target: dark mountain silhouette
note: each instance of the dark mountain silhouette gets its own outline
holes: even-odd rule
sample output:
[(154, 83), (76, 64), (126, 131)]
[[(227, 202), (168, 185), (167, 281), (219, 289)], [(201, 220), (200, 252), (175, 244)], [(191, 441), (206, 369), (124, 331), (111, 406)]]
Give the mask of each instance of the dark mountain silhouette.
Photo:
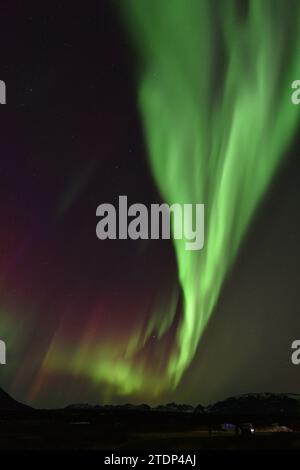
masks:
[(23, 411), (32, 409), (28, 406), (24, 404), (20, 403), (15, 400), (7, 393), (2, 389), (0, 387), (0, 410), (3, 411)]
[(231, 397), (223, 401), (218, 402), (210, 406), (205, 409), (206, 412), (212, 414), (240, 415), (245, 414), (268, 415), (278, 414), (293, 415), (300, 415), (300, 395), (294, 394), (255, 393), (251, 393), (243, 395)]
[(199, 414), (205, 413), (205, 407), (200, 404), (196, 406), (194, 410), (194, 413)]
[(119, 411), (150, 411), (153, 413), (171, 413), (213, 415), (230, 415), (234, 416), (241, 415), (259, 415), (263, 416), (270, 415), (278, 416), (283, 415), (289, 415), (300, 416), (300, 395), (292, 394), (258, 393), (252, 393), (243, 395), (231, 397), (206, 407), (199, 405), (195, 407), (188, 405), (170, 403), (152, 408), (147, 405), (134, 405), (130, 404), (120, 405), (114, 405), (94, 406), (86, 404), (78, 404), (70, 405), (65, 409), (76, 410), (86, 410)]
[[(93, 412), (93, 411), (110, 412), (129, 412), (133, 411), (157, 413), (166, 412), (195, 415), (201, 414), (205, 416), (214, 415), (229, 415), (233, 416), (244, 415), (259, 415), (263, 416), (272, 415), (287, 415), (300, 416), (300, 395), (295, 394), (257, 393), (250, 393), (248, 394), (231, 397), (206, 407), (199, 405), (196, 407), (189, 405), (170, 403), (152, 408), (147, 404), (137, 405), (128, 404), (122, 405), (91, 405), (86, 403), (72, 404), (64, 408), (66, 412), (70, 411)], [(10, 395), (0, 388), (0, 411), (19, 411), (34, 410), (34, 409), (13, 399)]]
[(190, 413), (194, 412), (194, 407), (190, 405), (173, 403), (169, 403), (165, 405), (160, 405), (156, 407), (157, 412), (158, 411), (169, 412), (175, 412)]
[[(72, 404), (67, 406), (64, 410), (90, 410), (113, 411), (139, 411), (143, 412), (150, 411), (177, 413), (179, 412), (184, 413), (190, 413), (194, 412), (194, 407), (191, 405), (171, 403), (164, 405), (158, 405), (157, 407), (153, 408), (146, 404), (135, 405), (129, 403), (122, 405), (91, 405), (84, 403)], [(204, 409), (200, 404), (198, 407)]]

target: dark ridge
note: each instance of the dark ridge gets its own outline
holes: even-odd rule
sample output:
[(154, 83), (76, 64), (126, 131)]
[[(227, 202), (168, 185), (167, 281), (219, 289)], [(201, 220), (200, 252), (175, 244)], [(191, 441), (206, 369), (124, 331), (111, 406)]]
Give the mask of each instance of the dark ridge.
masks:
[(23, 411), (32, 409), (30, 407), (15, 400), (7, 393), (2, 389), (0, 387), (0, 410), (3, 411)]

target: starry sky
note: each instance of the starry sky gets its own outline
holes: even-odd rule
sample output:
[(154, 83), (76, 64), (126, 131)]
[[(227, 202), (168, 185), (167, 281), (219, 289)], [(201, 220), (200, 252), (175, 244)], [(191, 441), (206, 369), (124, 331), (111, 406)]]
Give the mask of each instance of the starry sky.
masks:
[(300, 393), (300, 369), (291, 364), (291, 342), (300, 336), (299, 296), (300, 228), (299, 217), (300, 181), (298, 124), (286, 145), (283, 158), (278, 165), (239, 244), (238, 253), (224, 274), (214, 307), (190, 360), (175, 385), (168, 375), (170, 357), (174, 357), (178, 348), (177, 339), (184, 313), (184, 291), (178, 279), (178, 258), (171, 240), (121, 240), (99, 241), (96, 236), (96, 207), (103, 202), (117, 203), (119, 195), (126, 194), (130, 203), (139, 202), (147, 205), (164, 201), (159, 179), (155, 177), (137, 97), (137, 56), (115, 1), (91, 0), (69, 4), (55, 0), (47, 2), (3, 0), (1, 4), (0, 59), (0, 77), (7, 85), (7, 105), (1, 108), (0, 175), (0, 336), (7, 344), (7, 365), (0, 368), (0, 385), (18, 399), (35, 406), (54, 407), (74, 402), (107, 403), (146, 402), (152, 404), (170, 401), (205, 404), (236, 394), (261, 391)]

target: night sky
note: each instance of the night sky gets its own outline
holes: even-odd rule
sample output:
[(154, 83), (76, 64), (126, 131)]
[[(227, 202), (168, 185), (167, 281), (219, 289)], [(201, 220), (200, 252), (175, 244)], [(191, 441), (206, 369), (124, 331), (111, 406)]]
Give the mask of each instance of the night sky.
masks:
[[(0, 178), (0, 336), (7, 344), (7, 365), (0, 368), (0, 386), (20, 400), (36, 406), (54, 407), (74, 402), (107, 403), (145, 402), (152, 404), (170, 401), (207, 404), (231, 395), (252, 392), (281, 392), (300, 393), (300, 368), (291, 364), (291, 343), (300, 336), (299, 288), (300, 236), (299, 209), (300, 198), (299, 129), (294, 133), (266, 191), (261, 199), (233, 262), (227, 272), (215, 306), (198, 345), (195, 355), (176, 386), (171, 386), (167, 378), (168, 361), (177, 347), (175, 338), (183, 315), (183, 300), (178, 278), (175, 251), (171, 240), (121, 240), (99, 241), (96, 236), (96, 207), (103, 202), (117, 204), (119, 195), (127, 195), (129, 203), (140, 202), (147, 205), (164, 200), (150, 168), (147, 145), (137, 98), (137, 58), (115, 2), (100, 0), (70, 3), (53, 0), (48, 2), (1, 0), (0, 57), (0, 78), (7, 84), (7, 105), (1, 107)], [(177, 298), (171, 323), (164, 327), (170, 300)]]

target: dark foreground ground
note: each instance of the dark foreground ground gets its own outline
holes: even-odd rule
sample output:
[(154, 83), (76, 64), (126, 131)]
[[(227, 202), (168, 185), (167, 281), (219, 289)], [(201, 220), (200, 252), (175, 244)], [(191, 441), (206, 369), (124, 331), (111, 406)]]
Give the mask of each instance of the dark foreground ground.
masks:
[[(95, 411), (33, 411), (26, 413), (0, 413), (0, 449), (23, 449), (50, 450), (54, 449), (69, 450), (123, 450), (127, 449), (148, 450), (162, 449), (166, 450), (237, 449), (300, 449), (300, 422), (299, 418), (279, 416), (261, 417), (239, 416), (239, 422), (252, 422), (256, 431), (254, 436), (237, 436), (234, 432), (222, 431), (221, 424), (225, 422), (238, 422), (230, 416), (211, 416), (182, 413), (138, 412), (132, 411), (115, 413)], [(294, 432), (279, 432), (284, 425)]]

